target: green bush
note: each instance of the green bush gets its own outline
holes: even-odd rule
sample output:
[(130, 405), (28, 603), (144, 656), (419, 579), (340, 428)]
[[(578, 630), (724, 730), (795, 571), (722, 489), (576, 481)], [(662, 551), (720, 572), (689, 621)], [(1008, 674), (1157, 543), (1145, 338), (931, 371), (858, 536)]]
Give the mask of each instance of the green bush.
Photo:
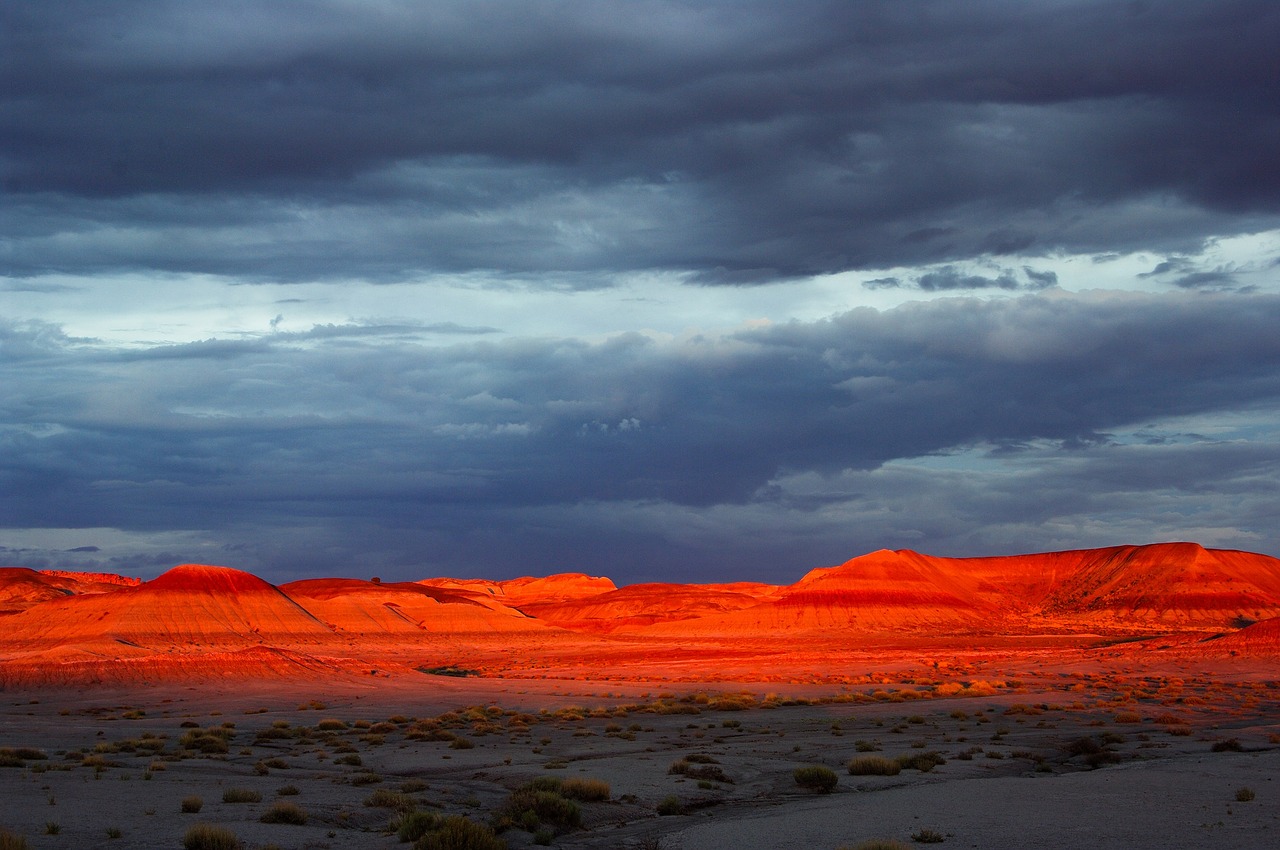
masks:
[(575, 802), (566, 798), (556, 791), (541, 790), (528, 786), (524, 786), (514, 791), (503, 805), (498, 816), (524, 828), (543, 824), (560, 829), (576, 828), (581, 825), (581, 810)]
[(813, 765), (797, 768), (793, 772), (794, 780), (800, 787), (824, 793), (830, 793), (837, 786), (838, 778), (835, 772), (827, 767), (819, 765)]
[(184, 850), (240, 850), (241, 845), (234, 832), (224, 827), (202, 824), (198, 824), (189, 828), (184, 835), (183, 840)]
[(460, 816), (448, 816), (440, 821), (439, 825), (418, 839), (414, 845), (414, 850), (507, 850), (507, 844), (495, 834), (491, 828), (474, 822)]
[(416, 841), (431, 831), (440, 827), (442, 820), (440, 816), (434, 813), (423, 811), (408, 811), (393, 823), (393, 827), (396, 831), (399, 841), (403, 843)]
[(881, 756), (871, 755), (864, 755), (851, 759), (847, 767), (849, 775), (880, 775), (891, 776), (896, 775), (901, 771), (901, 766), (896, 760)]
[(680, 815), (684, 813), (684, 808), (679, 799), (674, 795), (669, 795), (659, 802), (656, 807), (657, 814), (661, 816), (669, 816)]

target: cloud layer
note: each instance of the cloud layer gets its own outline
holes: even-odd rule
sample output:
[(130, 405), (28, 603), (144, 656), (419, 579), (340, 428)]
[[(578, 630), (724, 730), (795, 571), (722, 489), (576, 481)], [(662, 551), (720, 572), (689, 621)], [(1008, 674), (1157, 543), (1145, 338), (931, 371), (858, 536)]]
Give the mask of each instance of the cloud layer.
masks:
[[(1110, 512), (1135, 510), (1128, 493), (1156, 502), (1227, 481), (1238, 498), (1258, 493), (1259, 472), (1280, 460), (1272, 424), (1280, 397), (1280, 296), (1054, 294), (993, 301), (947, 299), (880, 311), (860, 309), (820, 322), (765, 326), (714, 337), (660, 338), (628, 333), (604, 340), (538, 339), (424, 344), (393, 328), (374, 346), (368, 328), (317, 328), (315, 332), (124, 351), (84, 344), (36, 322), (3, 329), (5, 442), (0, 487), (25, 497), (5, 502), (0, 522), (9, 527), (105, 527), (149, 531), (198, 527), (223, 542), (250, 546), (267, 567), (338, 571), (352, 559), (390, 569), (433, 565), (488, 572), (596, 566), (677, 577), (685, 565), (652, 559), (665, 549), (762, 576), (802, 528), (815, 532), (799, 555), (850, 556), (851, 540), (907, 543), (926, 529), (933, 548), (965, 548), (1010, 522), (1027, 533), (991, 542), (996, 549), (1035, 548), (1064, 538), (1035, 524), (1076, 522), (1111, 500)], [(871, 529), (826, 527), (832, 511), (900, 510), (919, 497), (933, 504)], [(1157, 538), (1188, 536), (1201, 524), (1173, 509), (1128, 522)], [(1280, 544), (1264, 515), (1216, 519), (1238, 539)], [(1169, 423), (1238, 416), (1231, 433), (1186, 433)], [(772, 523), (779, 538), (761, 551), (753, 538)], [(1251, 470), (1247, 487), (1232, 478)]]
[(507, 575), (575, 568), (631, 579), (779, 579), (883, 545), (962, 555), (1185, 538), (1276, 553), (1280, 292), (1279, 6), (1271, 0), (724, 2), (516, 2), (75, 0), (8, 5), (0, 43), (0, 552), (10, 562), (153, 572), (183, 559), (233, 563), (279, 580), (318, 573), (415, 577), (430, 573)]
[(0, 168), (6, 199), (5, 264), (11, 276), (149, 270), (267, 280), (403, 280), (426, 274), (480, 270), (513, 277), (575, 276), (576, 285), (598, 285), (614, 272), (674, 271), (702, 283), (745, 284), (847, 270), (944, 262), (985, 255), (1193, 249), (1207, 237), (1275, 228), (1280, 207), (1275, 86), (1280, 9), (1267, 0), (1141, 3), (1025, 2), (569, 3), (251, 3), (138, 2), (24, 4), (6, 14)]

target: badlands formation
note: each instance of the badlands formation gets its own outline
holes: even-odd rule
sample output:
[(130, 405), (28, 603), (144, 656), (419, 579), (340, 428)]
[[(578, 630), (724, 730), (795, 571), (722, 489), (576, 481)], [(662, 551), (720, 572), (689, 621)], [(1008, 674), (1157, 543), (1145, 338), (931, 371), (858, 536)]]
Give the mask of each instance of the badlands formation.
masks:
[(348, 578), (303, 580), (277, 586), (228, 567), (183, 565), (147, 582), (106, 575), (8, 568), (0, 571), (0, 687), (103, 682), (126, 684), (219, 677), (362, 675), (419, 678), (424, 670), (448, 669), (492, 677), (699, 681), (847, 682), (857, 677), (860, 657), (933, 653), (938, 661), (983, 654), (1068, 654), (1108, 645), (1154, 657), (1275, 653), (1280, 601), (1280, 561), (1264, 555), (1174, 543), (987, 558), (937, 558), (909, 551), (877, 551), (834, 567), (815, 569), (793, 584), (641, 584), (617, 588), (609, 579), (570, 574), (499, 581), (439, 578), (394, 583)]
[(110, 575), (8, 568), (0, 570), (0, 847), (351, 848), (692, 848), (899, 848), (934, 842), (963, 847), (1274, 848), (1280, 823), (1280, 560), (1262, 555), (1175, 543), (988, 558), (937, 558), (909, 551), (879, 551), (809, 573), (793, 584), (646, 584), (617, 587), (608, 579), (577, 574), (498, 581), (440, 578), (406, 582), (323, 577), (274, 586), (245, 571), (184, 564), (148, 582)]

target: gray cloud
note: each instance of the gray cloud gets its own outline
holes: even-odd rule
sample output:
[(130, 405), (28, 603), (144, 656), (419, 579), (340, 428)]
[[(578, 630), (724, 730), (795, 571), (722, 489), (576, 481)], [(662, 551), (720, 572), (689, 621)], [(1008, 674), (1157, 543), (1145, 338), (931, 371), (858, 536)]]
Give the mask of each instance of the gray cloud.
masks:
[(1274, 167), (1274, 45), (1280, 41), (1280, 10), (1265, 0), (1123, 4), (1105, 2), (857, 3), (565, 3), (532, 12), (522, 3), (355, 6), (330, 2), (199, 4), (141, 1), (23, 4), (7, 13), (0, 127), (0, 179), (5, 189), (3, 270), (13, 276), (131, 271), (215, 273), (251, 280), (404, 279), (426, 272), (485, 270), (550, 284), (545, 274), (581, 275), (594, 286), (618, 271), (670, 270), (702, 283), (747, 284), (834, 271), (1060, 251), (1194, 250), (1206, 237), (1276, 227), (1280, 210), (1280, 175)]
[[(1195, 455), (1163, 422), (1194, 416), (1267, 416), (1280, 403), (1280, 298), (1260, 295), (1071, 296), (1058, 293), (994, 301), (947, 299), (880, 312), (863, 308), (820, 322), (787, 324), (668, 342), (628, 333), (595, 343), (566, 339), (515, 339), (429, 345), (392, 335), (375, 346), (350, 346), (344, 337), (319, 332), (121, 352), (67, 339), (45, 324), (4, 326), (0, 488), (25, 498), (4, 501), (3, 527), (119, 528), (141, 532), (180, 528), (251, 548), (232, 553), (276, 574), (344, 571), (356, 555), (385, 573), (588, 568), (605, 556), (623, 581), (674, 562), (765, 573), (779, 546), (750, 553), (748, 525), (778, 507), (778, 540), (796, 540), (826, 507), (898, 503), (894, 488), (875, 484), (899, 464), (989, 447), (973, 479), (992, 491), (982, 499), (951, 484), (928, 497), (953, 521), (945, 528), (913, 511), (921, 540), (960, 551), (983, 542), (959, 525), (1030, 528), (1032, 522), (1094, 510), (1125, 519), (1146, 496), (1218, 486), (1241, 497), (1278, 457), (1274, 433)], [(792, 558), (834, 551), (833, 523), (816, 539), (796, 546)], [(1169, 446), (1128, 446), (1111, 434), (1128, 428), (1149, 444), (1153, 433), (1173, 433)], [(679, 540), (673, 531), (700, 514), (718, 517)], [(1003, 463), (1025, 470), (1015, 485), (991, 472)], [(1182, 465), (1141, 465), (1158, 448)], [(863, 481), (861, 495), (840, 490), (841, 479)], [(655, 517), (686, 516), (664, 532)], [(883, 546), (906, 534), (886, 527)], [(809, 496), (787, 483), (810, 481)], [(855, 544), (844, 524), (844, 554)], [(1021, 548), (1046, 538), (1029, 532)], [(913, 494), (930, 486), (917, 474)]]

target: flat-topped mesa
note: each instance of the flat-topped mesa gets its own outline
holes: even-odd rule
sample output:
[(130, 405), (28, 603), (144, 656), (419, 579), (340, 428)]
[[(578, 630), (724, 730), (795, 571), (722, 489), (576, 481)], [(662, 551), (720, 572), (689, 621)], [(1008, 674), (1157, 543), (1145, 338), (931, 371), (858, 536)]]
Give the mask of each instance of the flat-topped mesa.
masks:
[(614, 582), (606, 577), (596, 577), (581, 573), (560, 573), (542, 577), (523, 577), (499, 581), (476, 579), (433, 578), (419, 581), (421, 585), (485, 594), (498, 599), (508, 606), (519, 608), (528, 604), (541, 604), (561, 602), (588, 597), (616, 589)]
[(524, 604), (521, 609), (530, 615), (565, 628), (603, 633), (677, 620), (688, 620), (756, 605), (780, 591), (776, 586), (743, 582), (730, 585), (689, 585), (658, 583), (646, 583), (631, 585), (590, 596), (558, 602)]
[(371, 582), (357, 579), (313, 579), (293, 582), (280, 586), (283, 592), (338, 633), (375, 637), (380, 636), (423, 634), (428, 632), (456, 634), (546, 631), (546, 626), (484, 595), (466, 591), (444, 589), (412, 582), (398, 583)]
[(111, 573), (95, 572), (86, 572), (57, 569), (42, 569), (38, 571), (41, 575), (63, 579), (69, 579), (83, 584), (102, 585), (116, 585), (124, 587), (136, 586), (143, 583), (143, 579)]

